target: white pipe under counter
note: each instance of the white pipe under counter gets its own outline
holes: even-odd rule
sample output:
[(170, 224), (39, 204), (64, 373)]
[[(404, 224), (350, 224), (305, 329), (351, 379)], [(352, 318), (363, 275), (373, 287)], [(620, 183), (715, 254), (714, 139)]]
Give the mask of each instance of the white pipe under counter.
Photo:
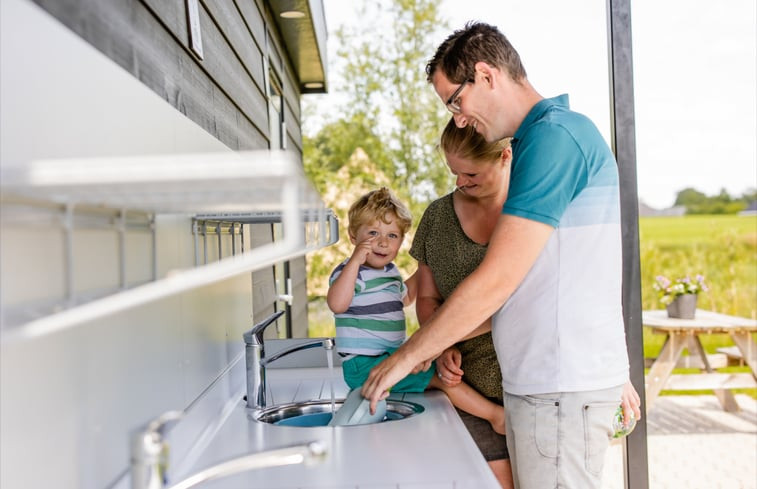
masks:
[[(241, 399), (190, 468), (174, 475), (168, 483), (174, 483), (193, 473), (226, 460), (248, 454), (318, 440), (326, 445), (329, 452), (324, 462), (313, 466), (297, 465), (256, 470), (206, 482), (198, 487), (220, 489), (253, 488), (276, 489), (309, 488), (408, 489), (498, 489), (499, 485), (446, 395), (439, 391), (430, 391), (420, 394), (399, 394), (391, 397), (423, 405), (425, 412), (404, 419), (369, 425), (341, 427), (295, 427), (271, 425), (251, 419), (250, 412)], [(330, 399), (329, 370), (323, 367), (270, 369), (267, 373), (271, 406), (314, 399)], [(336, 398), (344, 398), (349, 390), (342, 378), (341, 367), (334, 367), (334, 388)]]

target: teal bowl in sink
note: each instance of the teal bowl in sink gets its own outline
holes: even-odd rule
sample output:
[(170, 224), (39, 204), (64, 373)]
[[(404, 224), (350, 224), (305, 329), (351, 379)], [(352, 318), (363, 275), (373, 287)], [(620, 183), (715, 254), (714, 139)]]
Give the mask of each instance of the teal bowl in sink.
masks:
[[(316, 400), (305, 402), (281, 405), (268, 408), (258, 413), (253, 419), (260, 422), (282, 426), (301, 427), (312, 427), (327, 426), (332, 416), (330, 400)], [(387, 410), (382, 422), (391, 422), (405, 419), (423, 413), (426, 409), (421, 405), (413, 402), (388, 399), (387, 404)], [(337, 399), (334, 408), (339, 409), (344, 403), (344, 399)]]
[[(328, 426), (332, 418), (331, 412), (326, 412), (322, 413), (313, 413), (282, 419), (273, 423), (273, 424), (283, 426), (312, 427)], [(403, 419), (403, 416), (397, 413), (391, 412), (387, 412), (381, 422)]]
[(272, 424), (287, 426), (307, 427), (326, 426), (328, 425), (332, 418), (332, 412), (325, 412), (323, 413), (317, 413), (305, 414), (282, 419)]

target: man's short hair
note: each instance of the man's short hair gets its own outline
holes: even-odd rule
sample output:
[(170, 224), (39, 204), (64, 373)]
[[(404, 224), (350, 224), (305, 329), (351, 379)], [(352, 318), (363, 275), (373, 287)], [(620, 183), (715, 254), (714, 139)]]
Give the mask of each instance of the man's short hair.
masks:
[(503, 34), (494, 26), (479, 22), (468, 22), (463, 29), (453, 32), (438, 48), (435, 54), (428, 62), (426, 67), (427, 81), (431, 82), (434, 75), (439, 68), (450, 82), (458, 84), (466, 80), (472, 80), (474, 75), (476, 63), (482, 61), (492, 66), (506, 71), (514, 81), (519, 82), (526, 78), (526, 72), (522, 64), (518, 53)]

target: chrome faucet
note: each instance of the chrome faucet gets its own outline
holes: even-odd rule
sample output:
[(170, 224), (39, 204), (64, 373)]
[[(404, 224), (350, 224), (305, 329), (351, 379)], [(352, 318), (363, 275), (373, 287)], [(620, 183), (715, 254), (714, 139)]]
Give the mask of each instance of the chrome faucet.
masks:
[[(177, 421), (183, 416), (183, 412), (170, 411), (149, 423), (132, 437), (131, 456), (131, 489), (165, 489), (167, 481), (166, 474), (168, 466), (168, 456), (169, 446), (165, 436), (167, 427)], [(322, 461), (328, 453), (325, 445), (319, 441), (313, 441), (308, 443), (245, 455), (208, 467), (169, 487), (169, 489), (188, 489), (206, 481), (250, 470), (303, 463), (309, 465)]]
[(168, 428), (184, 416), (184, 411), (169, 411), (149, 423), (145, 427), (134, 434), (131, 439), (131, 489), (159, 489), (164, 487), (168, 462), (168, 456), (169, 446), (165, 439)]
[(335, 344), (333, 338), (315, 339), (298, 344), (277, 353), (269, 358), (265, 356), (263, 335), (266, 328), (282, 315), (285, 311), (278, 311), (256, 325), (249, 331), (243, 334), (245, 345), (247, 381), (247, 408), (261, 409), (266, 407), (266, 365), (295, 352), (307, 349), (322, 347), (328, 350), (332, 350)]

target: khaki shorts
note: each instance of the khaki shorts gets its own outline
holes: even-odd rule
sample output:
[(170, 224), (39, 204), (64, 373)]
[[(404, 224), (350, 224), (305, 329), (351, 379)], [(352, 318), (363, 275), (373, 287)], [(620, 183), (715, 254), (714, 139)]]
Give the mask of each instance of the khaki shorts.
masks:
[(507, 440), (512, 470), (516, 488), (524, 489), (579, 488), (584, 489), (600, 489), (602, 480), (602, 471), (606, 452), (614, 432), (612, 426), (615, 413), (620, 404), (622, 386), (593, 391), (527, 395), (504, 394), (507, 428)]

